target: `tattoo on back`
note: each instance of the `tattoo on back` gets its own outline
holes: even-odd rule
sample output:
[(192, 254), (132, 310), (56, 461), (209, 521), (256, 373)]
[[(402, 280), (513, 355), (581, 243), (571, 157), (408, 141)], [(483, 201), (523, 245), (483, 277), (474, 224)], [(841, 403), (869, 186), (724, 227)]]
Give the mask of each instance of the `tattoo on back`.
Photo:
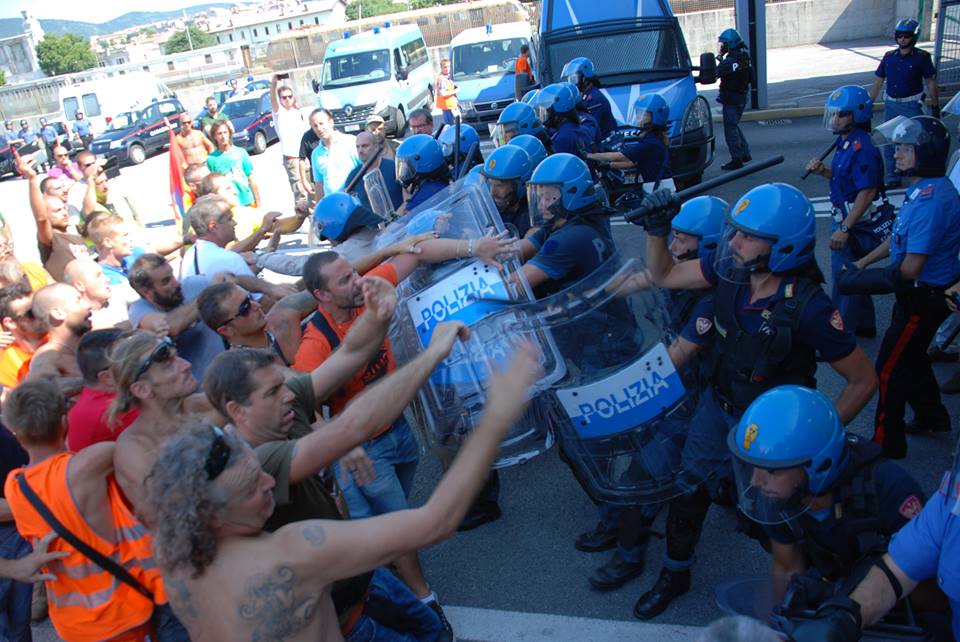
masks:
[(168, 597), (175, 611), (176, 615), (182, 619), (196, 619), (198, 615), (196, 610), (192, 602), (192, 596), (183, 579), (171, 576), (166, 576), (164, 581)]
[(312, 546), (319, 547), (325, 542), (325, 534), (324, 530), (321, 526), (314, 524), (304, 526), (303, 531), (303, 536)]
[(317, 609), (317, 596), (307, 595), (295, 592), (297, 582), (295, 571), (287, 566), (278, 566), (273, 571), (253, 577), (248, 584), (245, 600), (239, 605), (238, 614), (242, 620), (252, 622), (254, 627), (250, 638), (255, 642), (280, 641), (296, 636), (312, 619)]

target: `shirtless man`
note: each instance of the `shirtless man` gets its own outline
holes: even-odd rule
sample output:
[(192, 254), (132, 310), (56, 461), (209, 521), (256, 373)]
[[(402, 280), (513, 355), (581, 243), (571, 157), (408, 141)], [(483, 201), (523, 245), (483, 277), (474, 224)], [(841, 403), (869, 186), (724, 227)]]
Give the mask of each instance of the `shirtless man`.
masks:
[(70, 381), (61, 382), (61, 387), (76, 388), (82, 387), (82, 375), (77, 360), (77, 350), (81, 337), (92, 328), (92, 314), (90, 304), (75, 287), (64, 283), (55, 283), (42, 288), (33, 295), (32, 310), (34, 318), (48, 327), (48, 338), (46, 343), (38, 348), (31, 362), (28, 379), (41, 376), (66, 378)]
[(176, 138), (184, 155), (187, 166), (192, 165), (205, 164), (208, 155), (216, 149), (212, 142), (201, 132), (192, 128), (193, 121), (190, 115), (183, 112), (179, 117), (180, 128)]
[[(402, 555), (439, 542), (453, 534), (484, 481), (504, 435), (525, 409), (529, 387), (537, 377), (535, 359), (524, 350), (504, 373), (492, 378), (485, 416), (425, 506), (356, 521), (311, 520), (291, 523), (268, 535), (260, 529), (274, 509), (273, 478), (262, 471), (252, 450), (232, 431), (193, 423), (163, 448), (146, 483), (148, 503), (157, 516), (153, 547), (175, 612), (195, 640), (228, 640), (283, 639), (292, 641), (343, 640), (330, 595), (332, 582), (374, 569)], [(463, 325), (450, 324), (436, 329), (446, 339), (426, 349), (438, 363), (449, 350)], [(401, 384), (388, 377), (366, 390), (364, 396)]]

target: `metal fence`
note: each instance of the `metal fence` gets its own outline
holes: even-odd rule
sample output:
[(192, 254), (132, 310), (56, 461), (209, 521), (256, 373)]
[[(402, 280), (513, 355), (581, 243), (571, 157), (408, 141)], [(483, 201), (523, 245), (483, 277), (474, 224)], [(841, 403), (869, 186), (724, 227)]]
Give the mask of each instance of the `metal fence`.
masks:
[[(735, 0), (671, 0), (671, 7), (674, 14), (679, 14), (706, 11), (710, 11), (734, 8)], [(791, 0), (766, 0), (764, 4), (772, 4), (782, 2), (793, 1)]]
[(939, 85), (960, 83), (960, 0), (941, 0), (937, 21), (935, 45), (935, 64), (937, 71), (937, 81)]

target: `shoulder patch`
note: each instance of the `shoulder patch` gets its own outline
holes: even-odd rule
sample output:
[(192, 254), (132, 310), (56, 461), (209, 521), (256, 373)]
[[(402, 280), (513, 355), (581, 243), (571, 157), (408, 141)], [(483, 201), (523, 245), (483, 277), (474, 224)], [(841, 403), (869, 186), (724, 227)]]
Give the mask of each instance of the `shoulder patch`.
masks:
[(862, 145), (861, 141), (858, 139), (853, 142), (853, 149), (856, 151), (860, 151), (858, 150), (862, 149)]
[(702, 336), (708, 333), (713, 325), (711, 319), (704, 317), (698, 317), (696, 321), (696, 330), (697, 334)]
[(830, 325), (835, 329), (840, 332), (844, 331), (844, 324), (842, 316), (838, 310), (834, 310), (831, 316), (830, 321)]
[(911, 495), (901, 504), (898, 510), (899, 514), (907, 519), (911, 519), (921, 512), (923, 505), (919, 498), (915, 495)]
[(929, 185), (916, 191), (914, 197), (918, 200), (925, 200), (931, 198), (933, 194), (934, 190), (934, 185)]

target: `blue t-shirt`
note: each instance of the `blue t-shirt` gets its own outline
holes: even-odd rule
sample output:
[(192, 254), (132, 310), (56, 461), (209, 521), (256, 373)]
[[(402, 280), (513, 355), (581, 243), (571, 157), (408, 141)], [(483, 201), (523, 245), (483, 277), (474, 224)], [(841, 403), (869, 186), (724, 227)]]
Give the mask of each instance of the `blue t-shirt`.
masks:
[(20, 137), (18, 132), (10, 130), (4, 130), (3, 135), (3, 140), (7, 145), (12, 141), (19, 140)]
[(935, 76), (936, 72), (932, 62), (931, 56), (928, 52), (914, 48), (907, 56), (901, 55), (899, 49), (889, 51), (883, 56), (875, 73), (876, 76), (886, 79), (886, 92), (888, 96), (896, 98), (903, 98), (923, 93), (923, 79)]
[(23, 140), (26, 145), (32, 144), (37, 138), (37, 133), (30, 128), (26, 129), (21, 129), (18, 134), (19, 138)]
[(918, 582), (936, 576), (938, 586), (947, 596), (951, 604), (953, 633), (955, 638), (960, 639), (960, 523), (957, 515), (953, 514), (946, 503), (945, 484), (941, 484), (941, 490), (929, 500), (918, 515), (893, 536), (887, 551), (899, 567), (912, 579)]
[(832, 204), (836, 207), (841, 207), (846, 203), (854, 203), (859, 191), (871, 188), (883, 189), (884, 181), (884, 166), (879, 150), (874, 146), (868, 133), (858, 127), (850, 132), (845, 140), (839, 136), (836, 142), (836, 151), (831, 162), (830, 197)]
[(589, 112), (596, 120), (599, 126), (600, 140), (605, 138), (617, 127), (617, 123), (612, 113), (610, 102), (603, 94), (601, 90), (591, 85), (583, 95), (583, 101)]
[[(793, 335), (793, 340), (799, 344), (815, 349), (826, 362), (837, 361), (851, 354), (858, 347), (855, 338), (851, 331), (844, 326), (842, 317), (835, 306), (821, 288), (806, 304), (796, 330)], [(750, 303), (749, 287), (741, 286), (738, 293), (739, 299), (736, 312), (737, 320), (744, 332), (753, 335), (759, 333), (767, 323), (764, 313), (778, 301), (786, 296), (788, 287), (794, 289), (797, 277), (793, 276), (784, 276), (777, 292), (771, 296)], [(700, 260), (701, 270), (705, 279), (713, 285), (717, 286), (718, 278), (714, 266), (716, 251), (706, 253)]]
[(40, 134), (46, 143), (52, 143), (56, 141), (58, 134), (57, 130), (51, 125), (47, 124), (40, 130)]
[(623, 145), (622, 152), (628, 159), (635, 163), (644, 182), (653, 182), (673, 177), (669, 161), (669, 156), (667, 148), (659, 136), (652, 132), (647, 132), (640, 138)]
[(82, 120), (75, 120), (73, 126), (73, 131), (81, 136), (88, 136), (91, 132), (91, 127), (89, 121), (84, 119)]
[(960, 277), (960, 261), (957, 256), (960, 251), (960, 196), (950, 180), (946, 178), (927, 178), (919, 181), (907, 190), (905, 200), (894, 222), (890, 242), (891, 264), (901, 264), (908, 253), (927, 255), (927, 260), (917, 280), (920, 285), (937, 286), (951, 285)]
[(567, 285), (577, 282), (591, 273), (611, 255), (611, 242), (596, 227), (577, 221), (567, 223), (548, 234), (547, 228), (541, 228), (528, 239), (538, 248), (537, 254), (528, 261), (541, 270), (553, 281)]
[(593, 133), (584, 128), (569, 121), (565, 121), (551, 134), (551, 142), (553, 153), (569, 153), (581, 157), (586, 153), (590, 151), (593, 140)]
[(406, 209), (407, 213), (411, 213), (421, 205), (432, 197), (448, 187), (448, 183), (439, 180), (429, 179), (420, 184), (417, 190), (406, 203)]

